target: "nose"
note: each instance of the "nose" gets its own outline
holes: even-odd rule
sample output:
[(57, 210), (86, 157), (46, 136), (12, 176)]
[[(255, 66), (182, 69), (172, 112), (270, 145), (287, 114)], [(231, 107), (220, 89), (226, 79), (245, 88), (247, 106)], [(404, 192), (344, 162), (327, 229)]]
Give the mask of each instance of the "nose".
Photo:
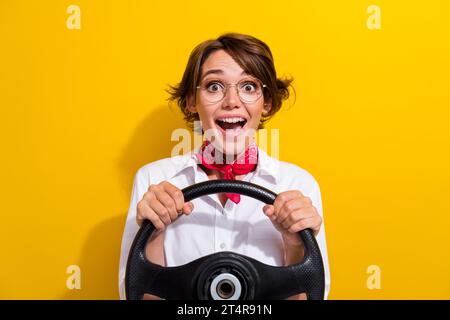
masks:
[(242, 102), (237, 92), (237, 88), (236, 85), (229, 85), (225, 93), (225, 96), (223, 100), (223, 107), (229, 109), (238, 108), (242, 106)]

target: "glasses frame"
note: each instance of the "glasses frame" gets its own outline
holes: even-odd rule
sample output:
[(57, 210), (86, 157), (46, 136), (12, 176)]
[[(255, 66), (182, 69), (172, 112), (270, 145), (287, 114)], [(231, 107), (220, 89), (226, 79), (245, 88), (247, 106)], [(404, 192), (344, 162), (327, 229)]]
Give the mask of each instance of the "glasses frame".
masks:
[[(219, 100), (213, 102), (209, 101), (206, 101), (210, 104), (214, 104), (222, 101), (226, 97), (229, 87), (234, 86), (236, 90), (236, 93), (240, 100), (244, 103), (254, 103), (259, 100), (263, 95), (264, 97), (264, 88), (268, 87), (258, 79), (253, 78), (253, 79), (249, 80), (251, 79), (242, 80), (236, 83), (229, 83), (225, 84), (225, 88), (223, 90), (223, 97)], [(252, 101), (250, 101), (243, 99), (239, 93), (238, 85), (242, 82), (249, 82), (251, 81), (256, 81), (260, 83), (262, 89), (261, 90), (261, 94), (256, 100)], [(197, 91), (198, 90), (207, 90), (206, 88), (202, 88), (201, 84), (200, 86), (196, 86)]]

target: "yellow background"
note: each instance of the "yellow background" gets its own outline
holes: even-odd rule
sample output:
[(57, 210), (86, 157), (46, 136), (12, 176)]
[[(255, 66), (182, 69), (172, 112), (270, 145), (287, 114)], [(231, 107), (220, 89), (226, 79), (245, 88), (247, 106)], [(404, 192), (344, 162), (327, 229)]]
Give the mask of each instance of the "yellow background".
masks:
[[(313, 174), (320, 184), (323, 198), (332, 281), (330, 299), (450, 299), (450, 244), (449, 67), (449, 1), (408, 1), (177, 1), (10, 1), (0, 3), (0, 72), (1, 142), (0, 299), (118, 299), (117, 272), (124, 218), (128, 207), (133, 176), (140, 166), (168, 155), (175, 142), (170, 141), (171, 130), (184, 126), (180, 112), (167, 106), (165, 88), (179, 81), (191, 50), (197, 43), (229, 31), (249, 33), (267, 42), (273, 51), (279, 75), (293, 75), (298, 96), (294, 106), (291, 100), (267, 127), (280, 129), (280, 159), (298, 164)], [(81, 30), (68, 30), (66, 8), (73, 3), (81, 8)], [(381, 7), (381, 30), (369, 30), (366, 25), (369, 14), (365, 11), (371, 3)], [(366, 285), (368, 265), (378, 265), (381, 269), (381, 290), (369, 290)], [(81, 290), (67, 290), (68, 265), (81, 266)]]

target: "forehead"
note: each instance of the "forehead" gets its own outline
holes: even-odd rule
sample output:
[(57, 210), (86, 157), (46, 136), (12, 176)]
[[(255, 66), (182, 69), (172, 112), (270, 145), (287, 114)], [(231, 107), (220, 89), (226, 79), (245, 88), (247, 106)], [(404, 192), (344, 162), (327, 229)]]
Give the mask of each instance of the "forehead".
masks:
[(223, 50), (217, 50), (210, 54), (203, 64), (202, 69), (202, 73), (201, 78), (210, 73), (217, 74), (227, 76), (238, 76), (247, 74), (240, 66), (228, 53)]

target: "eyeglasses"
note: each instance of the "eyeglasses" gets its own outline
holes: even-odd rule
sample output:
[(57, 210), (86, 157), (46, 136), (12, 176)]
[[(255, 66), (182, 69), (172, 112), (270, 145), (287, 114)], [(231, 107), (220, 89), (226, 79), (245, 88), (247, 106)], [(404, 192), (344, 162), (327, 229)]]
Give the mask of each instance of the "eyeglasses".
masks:
[(236, 84), (224, 84), (217, 80), (208, 80), (201, 83), (202, 85), (195, 87), (200, 90), (200, 95), (203, 100), (212, 103), (216, 103), (224, 99), (225, 96), (229, 87), (234, 86), (238, 95), (242, 102), (253, 103), (257, 101), (263, 94), (263, 89), (267, 87), (266, 85), (262, 84), (259, 80), (255, 79), (246, 79), (241, 81)]

